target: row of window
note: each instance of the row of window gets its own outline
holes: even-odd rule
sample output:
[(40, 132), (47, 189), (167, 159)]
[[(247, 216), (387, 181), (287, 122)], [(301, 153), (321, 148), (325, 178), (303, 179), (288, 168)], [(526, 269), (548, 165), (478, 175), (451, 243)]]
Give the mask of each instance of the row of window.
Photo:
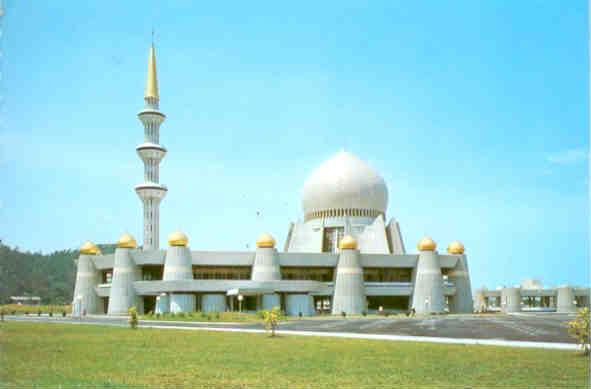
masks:
[[(251, 279), (251, 268), (244, 266), (193, 266), (193, 279), (246, 280)], [(311, 280), (323, 282), (333, 282), (335, 269), (331, 267), (280, 267), (282, 280)], [(408, 268), (364, 268), (363, 272), (364, 282), (411, 282), (412, 269)], [(148, 281), (153, 280), (162, 280), (163, 276), (163, 266), (142, 266), (142, 280)], [(112, 269), (102, 271), (102, 283), (111, 283), (112, 279)]]

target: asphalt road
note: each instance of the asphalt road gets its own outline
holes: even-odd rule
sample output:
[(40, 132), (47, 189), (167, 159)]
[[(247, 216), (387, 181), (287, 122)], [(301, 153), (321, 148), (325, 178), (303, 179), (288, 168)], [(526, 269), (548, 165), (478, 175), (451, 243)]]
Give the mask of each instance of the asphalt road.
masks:
[[(524, 313), (512, 315), (497, 314), (485, 315), (441, 315), (422, 318), (333, 318), (292, 320), (280, 323), (278, 330), (369, 334), (424, 336), (450, 338), (464, 338), (558, 343), (577, 343), (568, 335), (566, 322), (573, 319), (574, 315), (550, 313)], [(6, 320), (75, 323), (122, 326), (127, 326), (127, 317), (88, 316), (81, 319), (71, 317), (25, 316), (6, 316)], [(177, 322), (157, 321), (140, 321), (140, 325), (150, 325), (184, 327), (217, 327), (243, 329), (263, 329), (262, 323)]]

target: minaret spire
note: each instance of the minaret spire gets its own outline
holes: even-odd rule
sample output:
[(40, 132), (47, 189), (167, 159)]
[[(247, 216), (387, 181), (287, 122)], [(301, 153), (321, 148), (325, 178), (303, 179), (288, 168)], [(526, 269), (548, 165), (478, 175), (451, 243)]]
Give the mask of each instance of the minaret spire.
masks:
[(144, 98), (146, 107), (137, 115), (144, 126), (144, 142), (136, 148), (137, 152), (144, 164), (144, 182), (136, 186), (135, 190), (143, 203), (143, 213), (144, 233), (143, 250), (159, 249), (159, 206), (161, 201), (167, 193), (167, 188), (159, 183), (159, 165), (167, 150), (159, 144), (159, 134), (160, 126), (166, 117), (159, 109), (159, 95), (157, 77), (155, 48), (152, 34), (152, 44), (149, 50), (147, 78)]
[(149, 51), (148, 67), (147, 74), (146, 84), (144, 98), (147, 99), (154, 99), (159, 100), (158, 82), (157, 78), (156, 61), (155, 49), (153, 41)]

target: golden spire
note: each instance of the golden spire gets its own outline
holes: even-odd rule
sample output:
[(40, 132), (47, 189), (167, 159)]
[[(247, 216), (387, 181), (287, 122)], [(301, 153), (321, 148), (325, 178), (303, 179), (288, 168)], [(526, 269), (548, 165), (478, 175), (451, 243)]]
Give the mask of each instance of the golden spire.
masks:
[(158, 83), (157, 79), (156, 62), (155, 48), (153, 42), (149, 51), (148, 70), (145, 91), (145, 98), (152, 98), (159, 99)]

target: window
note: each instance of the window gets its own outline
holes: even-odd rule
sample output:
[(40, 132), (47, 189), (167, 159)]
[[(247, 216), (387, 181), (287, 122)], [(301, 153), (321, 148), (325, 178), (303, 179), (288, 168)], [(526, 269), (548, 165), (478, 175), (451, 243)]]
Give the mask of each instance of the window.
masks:
[(369, 267), (363, 269), (364, 277), (364, 282), (410, 282), (412, 269), (410, 268), (387, 268)]
[(281, 267), (281, 275), (282, 279), (287, 280), (311, 280), (325, 282), (332, 282), (334, 275), (334, 269), (331, 267)]
[(334, 253), (337, 252), (338, 244), (342, 238), (344, 234), (344, 227), (324, 227), (323, 248), (323, 252), (330, 252)]
[(251, 277), (251, 268), (248, 266), (193, 266), (193, 279), (224, 279), (245, 280), (249, 280)]

